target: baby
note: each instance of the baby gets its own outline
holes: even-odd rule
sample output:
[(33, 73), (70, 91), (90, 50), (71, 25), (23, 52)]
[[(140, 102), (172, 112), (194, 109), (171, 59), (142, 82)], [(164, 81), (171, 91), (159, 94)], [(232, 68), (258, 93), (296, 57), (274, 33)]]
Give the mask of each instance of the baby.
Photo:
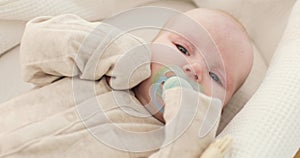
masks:
[[(252, 67), (253, 58), (252, 45), (244, 28), (239, 22), (229, 15), (221, 11), (205, 9), (195, 9), (185, 13), (181, 16), (177, 16), (165, 25), (165, 31), (161, 31), (158, 36), (154, 39), (153, 44), (156, 45), (162, 45), (173, 49), (170, 50), (155, 46), (152, 50), (152, 59), (151, 70), (151, 76), (135, 88), (136, 95), (143, 105), (153, 104), (153, 101), (148, 93), (151, 85), (155, 82), (155, 77), (164, 65), (175, 65), (181, 68), (186, 74), (190, 78), (200, 84), (203, 88), (203, 93), (209, 96), (213, 96), (222, 100), (224, 106), (226, 105), (236, 90), (240, 87), (247, 77)], [(161, 113), (155, 115), (159, 120), (163, 121)], [(189, 18), (194, 19), (193, 23)], [(167, 29), (173, 30), (169, 32)], [(214, 43), (209, 42), (213, 40)]]
[[(24, 151), (28, 157), (42, 157), (38, 155), (57, 145), (63, 150), (66, 157), (84, 157), (93, 155), (103, 157), (199, 157), (204, 150), (214, 139), (221, 108), (228, 102), (236, 90), (240, 87), (247, 77), (251, 69), (253, 56), (251, 43), (243, 27), (232, 17), (220, 11), (205, 9), (195, 9), (175, 17), (169, 21), (145, 51), (139, 51), (146, 45), (143, 41), (129, 34), (125, 34), (112, 40), (110, 38), (123, 32), (109, 25), (88, 22), (74, 15), (64, 15), (56, 17), (41, 17), (31, 20), (26, 27), (21, 46), (21, 57), (23, 76), (26, 81), (42, 86), (55, 82), (64, 77), (75, 77), (74, 82), (95, 84), (96, 96), (88, 96), (87, 86), (81, 86), (77, 93), (83, 94), (78, 98), (96, 98), (104, 112), (97, 115), (94, 109), (88, 112), (83, 110), (89, 109), (91, 99), (78, 101), (78, 105), (53, 105), (65, 110), (56, 115), (50, 115), (41, 119), (39, 115), (27, 113), (30, 117), (28, 122), (15, 123), (9, 127), (5, 127), (4, 131), (12, 131), (21, 137), (28, 124), (33, 134), (24, 135), (24, 139), (10, 142), (14, 148), (7, 147), (3, 153), (16, 154), (21, 155)], [(65, 113), (77, 119), (70, 121), (64, 121), (60, 115)], [(94, 136), (101, 133), (101, 144), (90, 135), (91, 131), (95, 131)], [(53, 157), (61, 155), (60, 150), (50, 149)], [(154, 134), (147, 135), (141, 141), (139, 135), (149, 132)], [(80, 121), (84, 121), (86, 126), (91, 125), (87, 131), (83, 126)], [(150, 143), (163, 144), (162, 146), (154, 148)], [(92, 81), (76, 80), (75, 76)], [(145, 117), (149, 110), (154, 117)], [(119, 128), (128, 130), (133, 133), (121, 132)], [(88, 115), (81, 115), (81, 119), (76, 116), (77, 112)], [(21, 111), (13, 116), (24, 116)], [(119, 125), (117, 130), (113, 125)], [(89, 155), (84, 155), (86, 149)], [(6, 138), (13, 137), (12, 133)], [(95, 117), (91, 122), (86, 122)], [(99, 125), (94, 121), (99, 120)], [(42, 121), (47, 121), (47, 125)]]

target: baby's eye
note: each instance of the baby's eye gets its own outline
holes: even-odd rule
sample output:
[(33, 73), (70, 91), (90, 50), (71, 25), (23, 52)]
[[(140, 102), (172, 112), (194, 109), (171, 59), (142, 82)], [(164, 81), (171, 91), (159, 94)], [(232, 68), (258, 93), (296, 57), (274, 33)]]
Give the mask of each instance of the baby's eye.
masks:
[(175, 45), (179, 51), (183, 53), (185, 55), (190, 56), (190, 54), (185, 47), (182, 46), (178, 44), (175, 44)]
[(209, 72), (210, 77), (219, 84), (222, 85), (221, 81), (218, 76), (214, 73), (213, 72)]

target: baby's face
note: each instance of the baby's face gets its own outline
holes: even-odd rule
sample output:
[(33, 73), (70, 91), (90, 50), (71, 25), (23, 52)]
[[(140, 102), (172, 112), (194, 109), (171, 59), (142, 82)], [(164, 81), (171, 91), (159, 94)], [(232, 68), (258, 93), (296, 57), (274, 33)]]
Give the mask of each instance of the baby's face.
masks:
[(219, 98), (226, 104), (234, 93), (245, 80), (251, 70), (253, 57), (252, 46), (248, 39), (247, 35), (244, 31), (241, 25), (229, 16), (221, 12), (204, 9), (196, 9), (184, 13), (184, 15), (176, 17), (166, 24), (165, 30), (160, 32), (153, 42), (151, 47), (152, 53), (151, 77), (144, 81), (138, 88), (138, 93), (141, 95), (146, 95), (139, 100), (147, 104), (151, 101), (149, 94), (149, 90), (152, 84), (156, 82), (157, 75), (160, 74), (160, 71), (169, 65), (175, 65), (182, 69), (186, 76), (200, 84), (203, 88), (203, 92), (207, 95)]

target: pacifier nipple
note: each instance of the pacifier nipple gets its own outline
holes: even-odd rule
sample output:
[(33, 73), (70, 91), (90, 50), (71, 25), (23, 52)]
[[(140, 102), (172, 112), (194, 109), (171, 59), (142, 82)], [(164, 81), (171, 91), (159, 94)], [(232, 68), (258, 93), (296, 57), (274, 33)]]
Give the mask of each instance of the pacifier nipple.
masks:
[(164, 82), (163, 89), (163, 90), (170, 89), (176, 87), (182, 87), (190, 89), (193, 89), (193, 87), (184, 79), (180, 77), (176, 76), (173, 76), (169, 78)]

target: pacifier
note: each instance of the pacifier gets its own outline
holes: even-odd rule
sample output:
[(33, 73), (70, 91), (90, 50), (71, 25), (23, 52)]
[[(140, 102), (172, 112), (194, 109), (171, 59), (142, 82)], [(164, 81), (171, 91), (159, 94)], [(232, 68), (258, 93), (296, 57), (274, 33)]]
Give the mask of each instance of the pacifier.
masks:
[(155, 110), (150, 110), (155, 113), (158, 112), (162, 112), (163, 114), (163, 108), (164, 106), (162, 100), (162, 95), (165, 90), (177, 87), (179, 87), (191, 89), (199, 92), (203, 92), (203, 88), (200, 84), (189, 78), (185, 74), (182, 69), (175, 65), (170, 65), (160, 69), (160, 70), (155, 76), (152, 86), (150, 90), (150, 96), (154, 105)]

